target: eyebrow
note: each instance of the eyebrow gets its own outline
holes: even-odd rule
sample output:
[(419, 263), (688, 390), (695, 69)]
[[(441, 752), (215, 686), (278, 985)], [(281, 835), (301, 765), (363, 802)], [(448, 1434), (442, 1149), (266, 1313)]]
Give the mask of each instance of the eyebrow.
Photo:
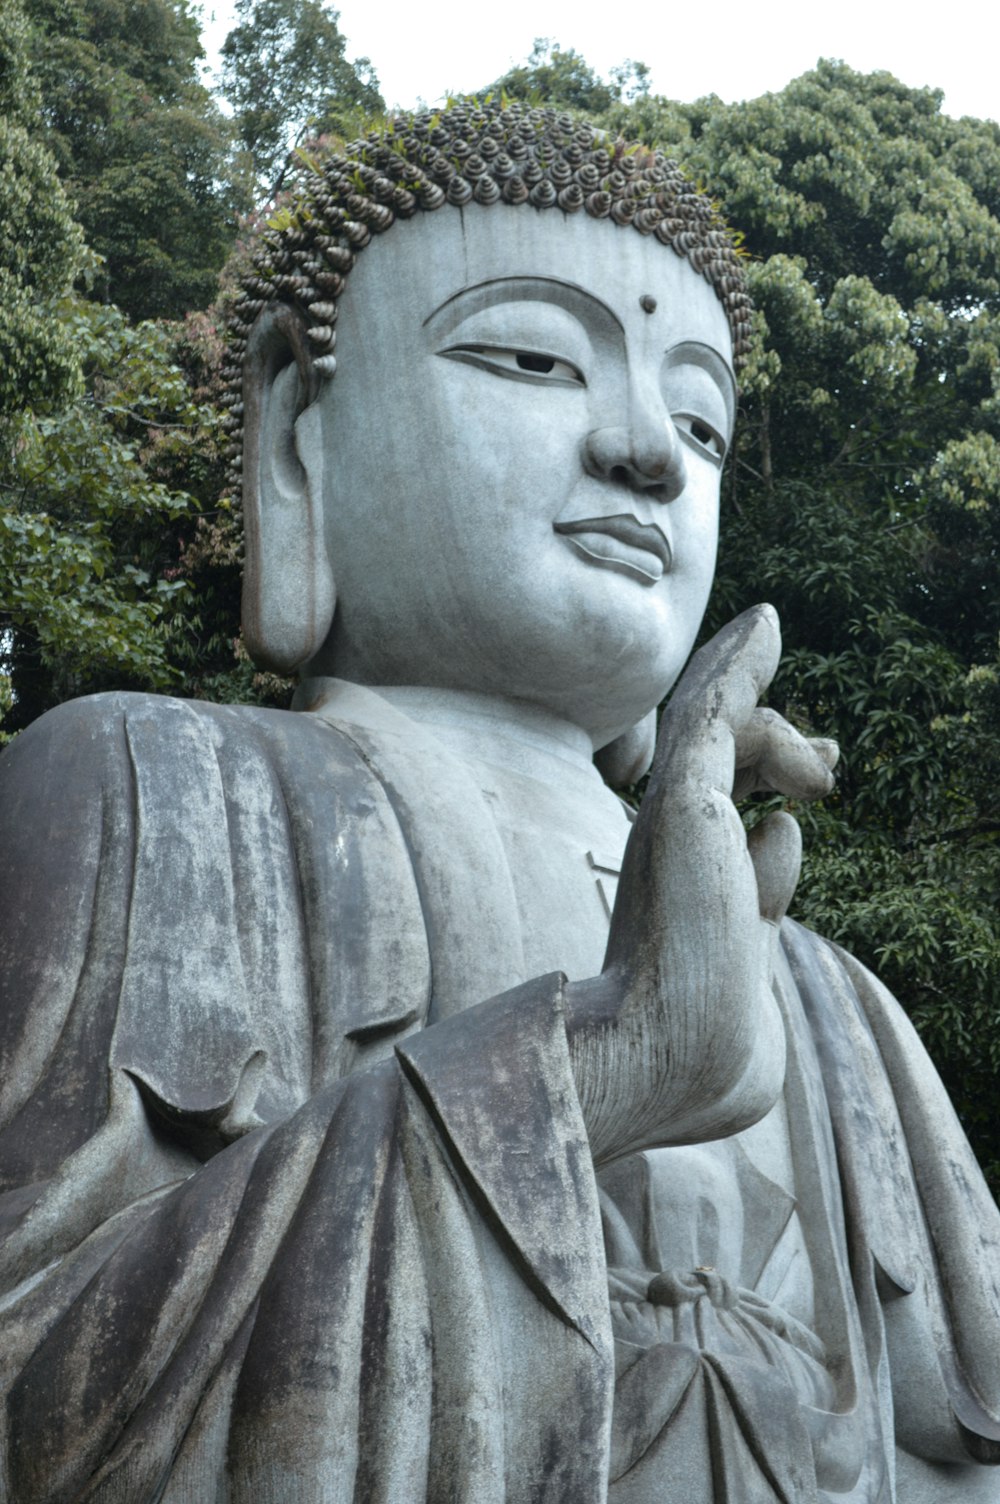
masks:
[(614, 310), (601, 299), (581, 286), (555, 277), (532, 275), (528, 276), (508, 276), (486, 280), (458, 290), (447, 298), (422, 321), (424, 328), (453, 304), (479, 293), (488, 295), (487, 305), (495, 299), (491, 295), (495, 293), (497, 302), (506, 295), (508, 300), (527, 301), (546, 290), (555, 288), (571, 295), (572, 299), (600, 309), (623, 334), (625, 329)]
[[(489, 279), (460, 289), (450, 295), (425, 318), (421, 327), (426, 328), (440, 315), (454, 305), (479, 294), (484, 295), (486, 307), (501, 301), (528, 301), (548, 290), (556, 289), (569, 296), (572, 301), (600, 310), (625, 337), (627, 333), (618, 315), (605, 301), (580, 285), (558, 278), (535, 274), (524, 276), (507, 276)], [(663, 359), (670, 363), (681, 363), (686, 359), (704, 369), (721, 387), (724, 383), (728, 400), (730, 423), (734, 423), (738, 401), (738, 384), (730, 363), (712, 346), (697, 340), (683, 340), (663, 351)]]
[(714, 346), (695, 340), (684, 340), (669, 348), (665, 353), (665, 358), (672, 364), (681, 364), (686, 362), (700, 366), (714, 379), (718, 380), (719, 373), (724, 373), (730, 399), (730, 418), (734, 421), (739, 395), (738, 383), (732, 367)]

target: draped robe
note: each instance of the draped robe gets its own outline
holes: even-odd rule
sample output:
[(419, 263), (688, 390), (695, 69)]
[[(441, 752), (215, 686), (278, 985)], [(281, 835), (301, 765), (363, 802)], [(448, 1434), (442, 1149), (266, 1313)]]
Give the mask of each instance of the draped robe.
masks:
[[(189, 1501), (602, 1501), (656, 1463), (669, 1491), (678, 1468), (655, 1457), (678, 1436), (695, 1373), (725, 1432), (715, 1456), (753, 1458), (761, 1480), (746, 1499), (826, 1499), (825, 1486), (873, 1504), (893, 1498), (892, 1431), (950, 1462), (1000, 1456), (1000, 1226), (937, 1078), (897, 1007), (857, 963), (790, 926), (779, 980), (789, 1021), (797, 1135), (815, 1158), (810, 1233), (833, 1281), (821, 1339), (832, 1378), (806, 1402), (801, 1386), (781, 1389), (780, 1363), (706, 1351), (663, 1334), (629, 1343), (612, 1268), (613, 1326), (598, 1186), (569, 1064), (558, 975), (528, 978), (496, 995), (496, 977), (518, 976), (517, 928), (504, 853), (475, 789), (423, 731), (399, 718), (371, 735), (357, 691), (347, 691), (344, 720), (119, 695), (66, 705), (26, 732), (0, 760), (0, 1161), (2, 1457), (9, 1500)], [(842, 1417), (860, 1416), (860, 1445), (828, 1443)], [(685, 1442), (687, 1465), (718, 1466)]]

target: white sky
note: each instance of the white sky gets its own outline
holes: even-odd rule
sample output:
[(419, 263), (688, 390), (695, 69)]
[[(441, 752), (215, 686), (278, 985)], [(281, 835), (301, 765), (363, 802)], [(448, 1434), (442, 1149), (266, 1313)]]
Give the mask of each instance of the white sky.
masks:
[[(468, 91), (484, 86), (529, 55), (534, 37), (546, 36), (576, 50), (601, 74), (630, 56), (651, 65), (653, 91), (683, 101), (714, 93), (729, 101), (778, 90), (823, 57), (839, 57), (859, 71), (889, 70), (910, 86), (930, 85), (944, 90), (947, 114), (1000, 118), (1000, 86), (997, 63), (1000, 24), (988, 0), (954, 0), (944, 8), (889, 5), (881, 0), (842, 0), (834, 7), (779, 0), (707, 0), (681, 6), (617, 4), (612, 0), (571, 5), (570, 0), (505, 0), (498, 9), (487, 0), (343, 0), (337, 5), (350, 59), (366, 54), (374, 65), (388, 106), (438, 104), (447, 91)], [(232, 0), (201, 0), (210, 64), (232, 24)]]

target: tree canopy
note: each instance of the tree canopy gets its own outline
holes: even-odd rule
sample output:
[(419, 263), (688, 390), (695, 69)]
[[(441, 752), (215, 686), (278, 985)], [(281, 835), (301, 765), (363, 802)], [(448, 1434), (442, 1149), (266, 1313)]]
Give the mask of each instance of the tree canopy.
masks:
[(29, 32), (26, 18), (18, 3), (9, 3), (0, 32), (0, 419), (29, 405), (47, 409), (71, 391), (79, 373), (74, 350), (61, 331), (55, 307), (82, 264), (83, 242), (67, 197), (58, 179), (55, 162), (38, 137), (37, 124), (40, 102), (37, 84), (28, 66)]
[(490, 87), (501, 92), (512, 98), (595, 114), (608, 110), (615, 104), (644, 97), (649, 93), (649, 67), (644, 63), (628, 59), (612, 71), (610, 81), (605, 81), (573, 48), (566, 48), (549, 38), (536, 38), (530, 56), (524, 64), (513, 66)]
[(64, 337), (80, 358), (86, 375), (77, 398), (48, 415), (29, 410), (7, 421), (8, 455), (0, 474), (0, 664), (14, 701), (4, 727), (14, 731), (56, 701), (113, 684), (166, 689), (178, 686), (181, 677), (172, 662), (170, 629), (183, 630), (175, 619), (185, 586), (176, 563), (175, 522), (193, 533), (195, 502), (189, 493), (157, 477), (174, 459), (157, 451), (185, 450), (186, 469), (193, 469), (215, 415), (195, 402), (174, 353), (168, 327), (147, 323), (132, 328), (119, 310), (70, 295), (58, 310)]
[[(102, 265), (85, 247), (48, 145), (53, 133), (30, 57), (33, 33), (21, 4), (8, 0), (0, 57), (0, 141), (5, 149), (5, 170), (0, 176), (0, 354), (0, 719), (5, 737), (62, 698), (119, 683), (165, 688), (179, 685), (193, 602), (180, 625), (180, 599), (189, 589), (180, 566), (181, 529), (194, 536), (195, 491), (212, 503), (221, 483), (210, 467), (219, 414), (192, 385), (179, 353), (182, 339), (176, 327), (156, 322), (133, 324), (121, 309), (86, 296)], [(188, 57), (198, 35), (187, 30)], [(144, 38), (138, 35), (133, 48), (141, 55)]]
[(321, 0), (236, 0), (237, 26), (229, 33), (222, 47), (222, 90), (232, 105), (240, 142), (250, 157), (259, 193), (270, 199), (281, 186), (284, 162), (291, 145), (307, 132), (313, 136), (344, 130), (346, 122), (384, 109), (373, 67), (367, 57), (348, 62), (345, 41), (338, 28), (339, 14)]
[(186, 0), (24, 0), (33, 31), (33, 65), (42, 100), (41, 137), (54, 156), (89, 245), (102, 258), (94, 289), (134, 318), (180, 317), (213, 301), (219, 273), (233, 240), (237, 209), (249, 207), (249, 193), (232, 159), (230, 126), (200, 79), (201, 48), (198, 19)]

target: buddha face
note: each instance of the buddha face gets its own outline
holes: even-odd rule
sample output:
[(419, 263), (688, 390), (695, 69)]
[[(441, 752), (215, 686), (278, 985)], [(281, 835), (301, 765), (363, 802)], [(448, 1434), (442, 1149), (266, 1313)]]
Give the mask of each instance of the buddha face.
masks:
[(322, 394), (325, 526), (339, 601), (333, 631), (314, 668), (372, 685), (413, 684), (486, 692), (528, 701), (577, 722), (601, 747), (662, 699), (689, 654), (706, 605), (715, 563), (720, 475), (735, 413), (729, 324), (710, 286), (686, 262), (651, 238), (579, 215), (473, 206), (418, 216), (374, 243), (352, 273), (338, 323), (338, 375)]

